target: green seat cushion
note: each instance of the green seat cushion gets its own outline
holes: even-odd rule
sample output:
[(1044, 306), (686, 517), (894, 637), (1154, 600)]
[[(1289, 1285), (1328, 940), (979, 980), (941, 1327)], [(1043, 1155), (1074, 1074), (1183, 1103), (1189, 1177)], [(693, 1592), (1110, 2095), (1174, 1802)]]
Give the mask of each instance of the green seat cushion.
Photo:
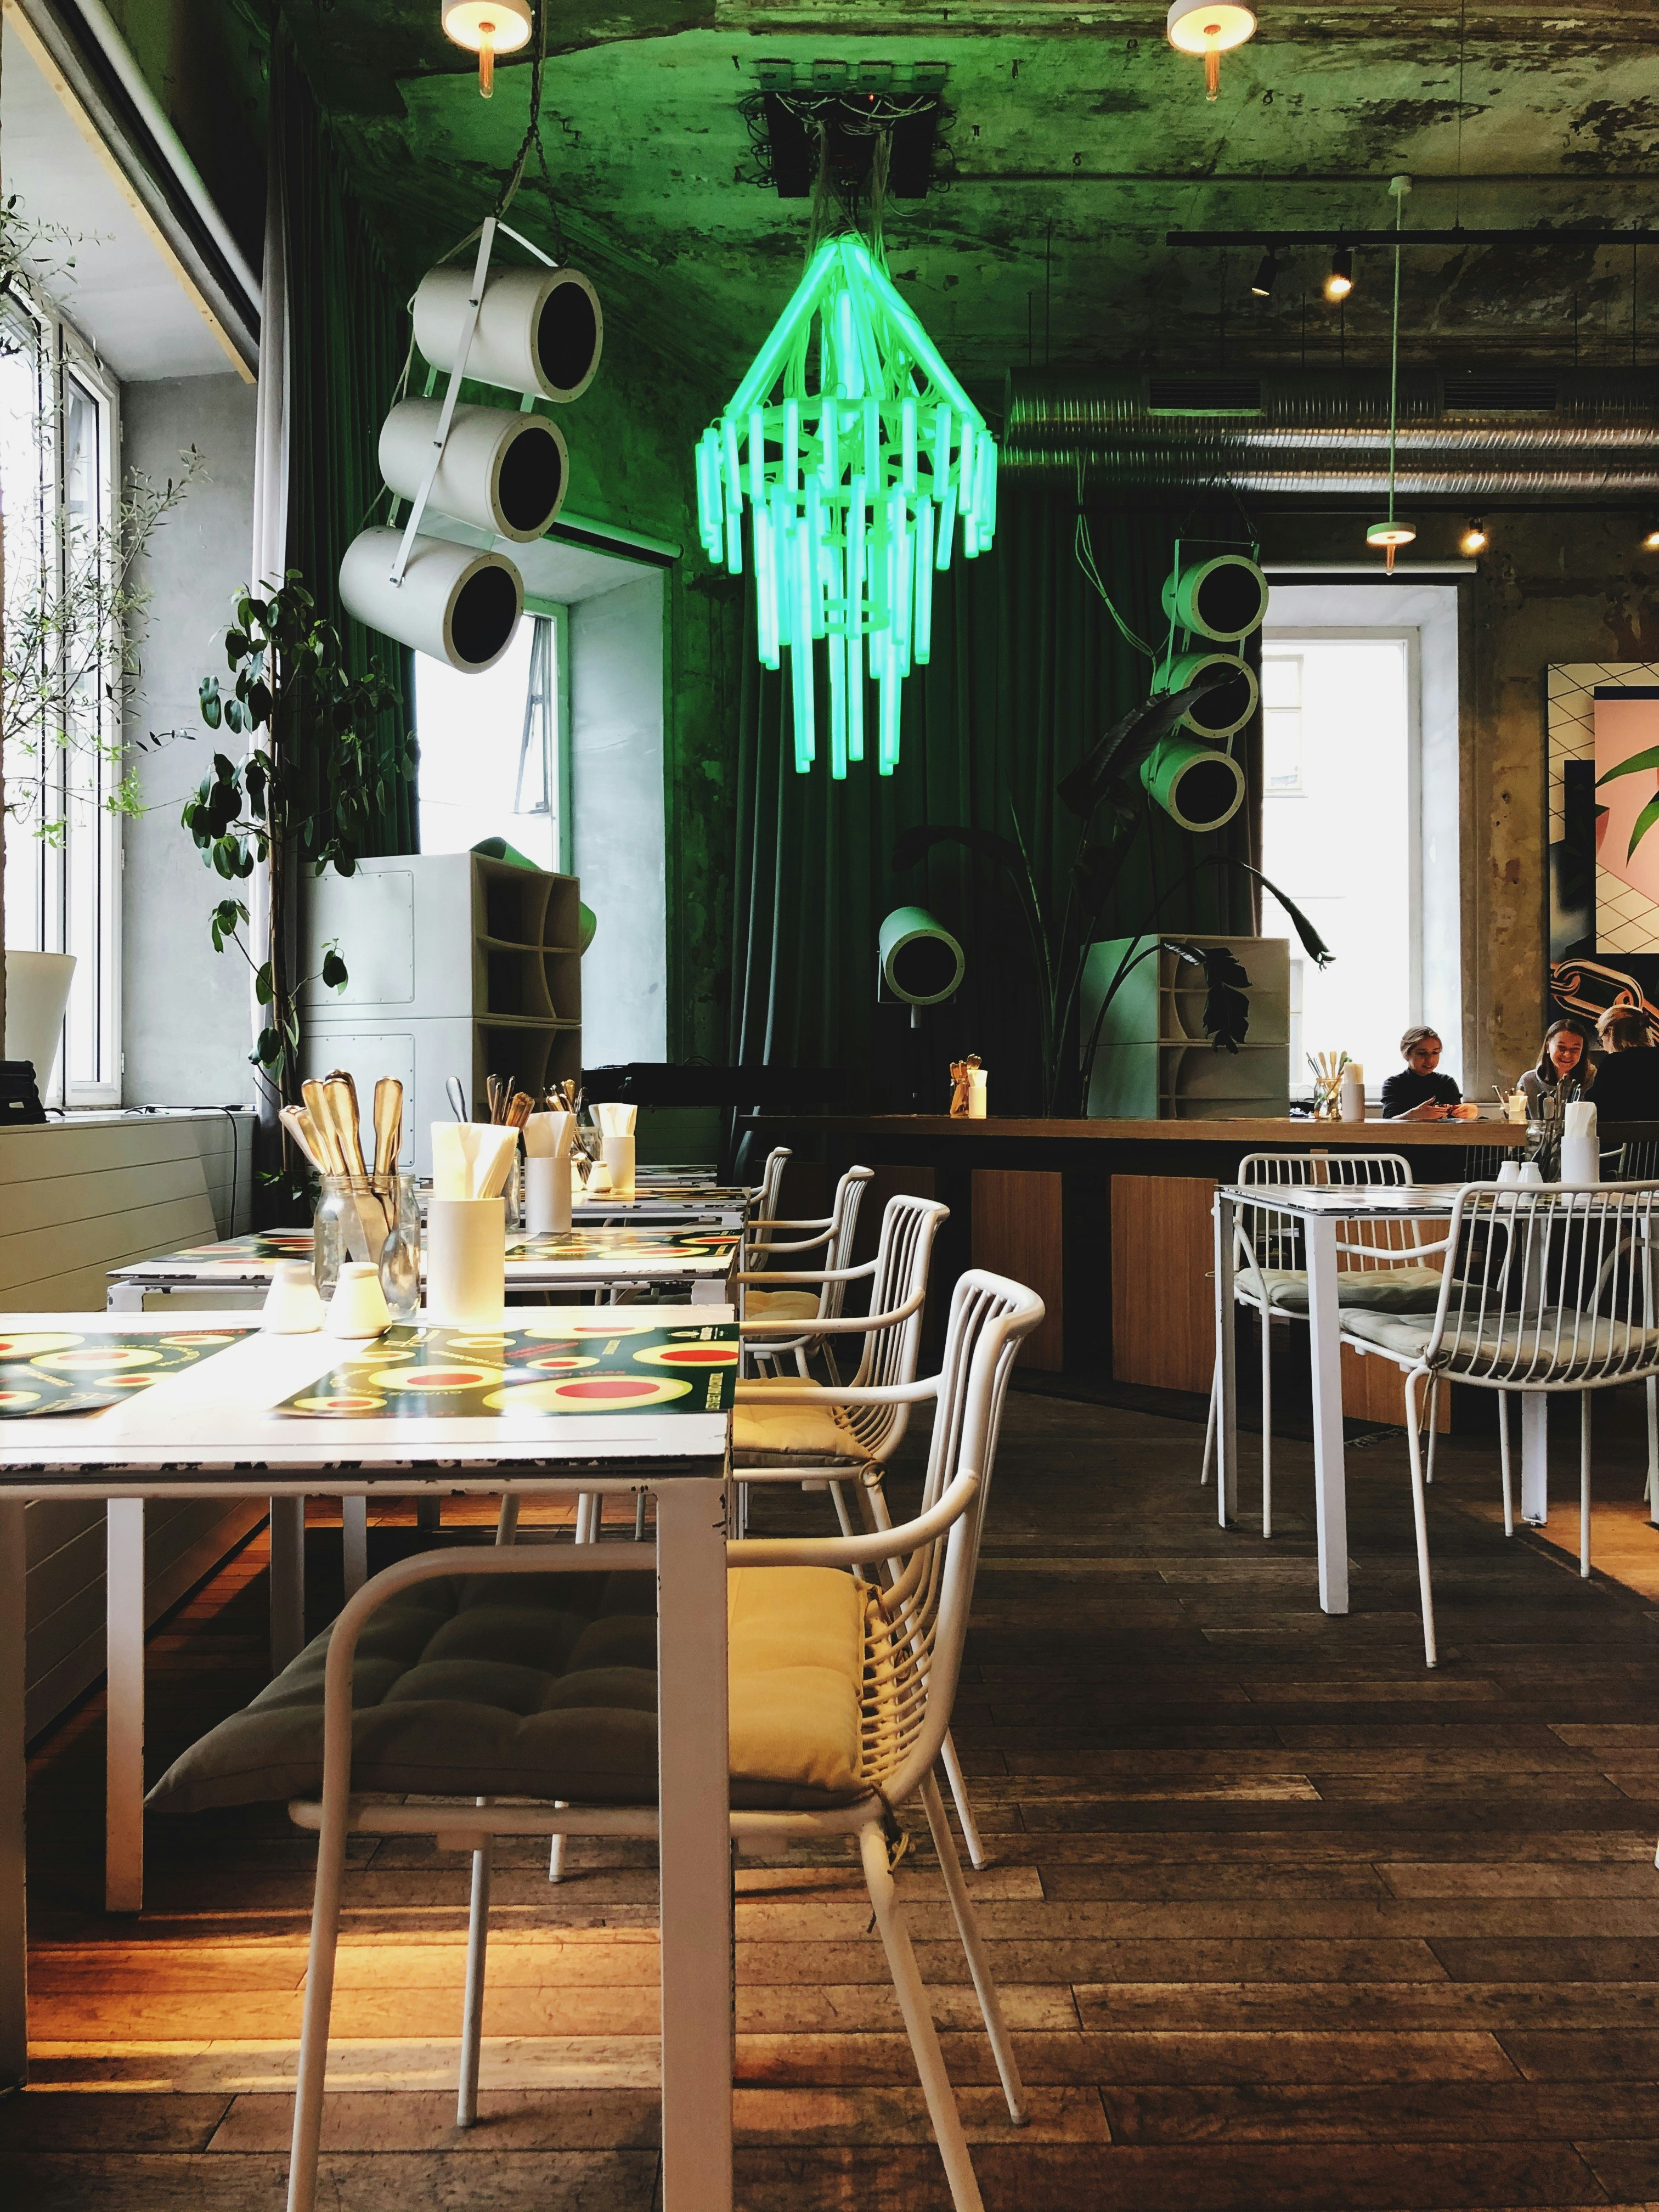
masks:
[[(1640, 1367), (1659, 1349), (1659, 1332), (1631, 1328), (1607, 1319), (1547, 1310), (1519, 1328), (1512, 1322), (1500, 1333), (1492, 1322), (1477, 1327), (1472, 1316), (1459, 1331), (1455, 1311), (1448, 1316), (1448, 1330), (1435, 1354), (1435, 1368), (1485, 1376), (1493, 1366), (1516, 1370), (1516, 1389), (1524, 1388), (1527, 1371), (1557, 1371), (1562, 1380), (1612, 1359)], [(1425, 1355), (1433, 1330), (1431, 1319), (1395, 1314), (1356, 1311), (1343, 1315), (1343, 1334), (1370, 1343), (1398, 1359), (1419, 1362)]]
[[(1437, 1305), (1443, 1279), (1440, 1270), (1419, 1265), (1405, 1265), (1396, 1267), (1338, 1270), (1338, 1298), (1340, 1308), (1397, 1314), (1433, 1314)], [(1308, 1277), (1304, 1270), (1241, 1269), (1236, 1279), (1245, 1293), (1260, 1302), (1260, 1285), (1265, 1285), (1268, 1303), (1275, 1310), (1305, 1316), (1309, 1310)]]
[[(487, 1796), (606, 1804), (649, 1804), (657, 1799), (657, 1626), (653, 1581), (648, 1574), (542, 1574), (501, 1577), (459, 1575), (419, 1584), (391, 1598), (365, 1624), (354, 1662), (353, 1792), (368, 1795)], [(852, 1577), (834, 1569), (738, 1569), (730, 1572), (732, 1802), (737, 1807), (806, 1810), (864, 1794), (859, 1770), (864, 1595)], [(226, 1719), (172, 1765), (146, 1801), (157, 1810), (178, 1814), (320, 1795), (324, 1681), (331, 1631), (323, 1632), (244, 1710)]]

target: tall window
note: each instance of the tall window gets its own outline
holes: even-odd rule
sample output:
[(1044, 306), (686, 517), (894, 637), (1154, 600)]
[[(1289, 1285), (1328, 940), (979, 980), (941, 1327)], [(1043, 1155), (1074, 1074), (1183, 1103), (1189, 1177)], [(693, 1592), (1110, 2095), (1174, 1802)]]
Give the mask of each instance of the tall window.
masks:
[(119, 1038), (119, 816), (111, 805), (120, 785), (124, 646), (111, 614), (118, 592), (111, 544), (117, 518), (118, 389), (71, 327), (47, 305), (11, 298), (0, 311), (0, 514), (3, 515), (5, 574), (5, 940), (11, 949), (71, 952), (76, 962), (52, 1096), (67, 1104), (118, 1103), (121, 1079)]
[(465, 851), (486, 837), (501, 836), (540, 867), (568, 871), (570, 846), (566, 699), (568, 696), (566, 610), (525, 618), (503, 659), (483, 675), (465, 675), (422, 654), (415, 662), (416, 733), (420, 749), (418, 782), (421, 847), (427, 853)]
[(1265, 641), (1263, 658), (1263, 868), (1307, 914), (1337, 957), (1323, 970), (1305, 961), (1288, 919), (1270, 896), (1263, 898), (1263, 932), (1291, 938), (1291, 1080), (1293, 1092), (1310, 1083), (1306, 1054), (1345, 1049), (1364, 1066), (1368, 1091), (1374, 1093), (1398, 1062), (1398, 1038), (1407, 1025), (1423, 1018), (1418, 885), (1415, 727), (1411, 638), (1402, 634), (1304, 639), (1273, 633)]

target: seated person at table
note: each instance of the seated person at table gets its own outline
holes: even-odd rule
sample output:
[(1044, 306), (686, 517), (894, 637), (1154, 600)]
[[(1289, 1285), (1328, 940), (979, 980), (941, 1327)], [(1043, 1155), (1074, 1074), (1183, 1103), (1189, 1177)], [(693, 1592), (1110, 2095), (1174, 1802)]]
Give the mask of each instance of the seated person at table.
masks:
[(1461, 1105), (1461, 1091), (1454, 1078), (1436, 1073), (1443, 1048), (1439, 1036), (1431, 1028), (1419, 1026), (1408, 1029), (1401, 1038), (1401, 1050), (1407, 1066), (1386, 1079), (1381, 1094), (1383, 1118), (1433, 1121), (1455, 1117), (1455, 1110)]
[(1646, 1012), (1640, 1007), (1623, 1004), (1604, 1012), (1597, 1022), (1598, 1038), (1608, 1054), (1598, 1070), (1593, 1096), (1598, 1109), (1598, 1123), (1659, 1120), (1659, 1048), (1654, 1044), (1652, 1026)]
[(1517, 1086), (1526, 1099), (1529, 1116), (1537, 1118), (1545, 1101), (1556, 1101), (1577, 1087), (1581, 1093), (1587, 1092), (1595, 1076), (1595, 1064), (1587, 1057), (1583, 1032), (1570, 1021), (1558, 1020), (1546, 1030), (1536, 1066), (1521, 1074)]

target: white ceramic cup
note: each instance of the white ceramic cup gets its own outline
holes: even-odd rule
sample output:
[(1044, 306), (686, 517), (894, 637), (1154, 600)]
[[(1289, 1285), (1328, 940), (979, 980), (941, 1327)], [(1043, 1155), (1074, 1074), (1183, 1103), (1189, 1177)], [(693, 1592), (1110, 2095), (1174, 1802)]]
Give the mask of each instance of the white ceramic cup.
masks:
[(611, 1196), (622, 1200), (630, 1200), (635, 1197), (635, 1137), (632, 1133), (623, 1136), (606, 1136), (602, 1142), (602, 1164), (608, 1172)]
[(262, 1310), (261, 1328), (269, 1334), (311, 1334), (323, 1328), (325, 1315), (322, 1301), (316, 1289), (312, 1263), (301, 1261), (277, 1261)]
[(505, 1317), (505, 1210), (502, 1198), (431, 1199), (427, 1225), (427, 1306), (429, 1319), (464, 1329), (493, 1329), (503, 1327)]
[(525, 1188), (525, 1227), (527, 1233), (538, 1235), (563, 1233), (572, 1226), (571, 1160), (568, 1152), (561, 1155), (545, 1157), (530, 1156), (524, 1161)]
[(362, 1340), (377, 1336), (391, 1324), (391, 1315), (380, 1282), (378, 1267), (372, 1262), (350, 1261), (343, 1262), (327, 1310), (326, 1325), (330, 1333), (342, 1338)]

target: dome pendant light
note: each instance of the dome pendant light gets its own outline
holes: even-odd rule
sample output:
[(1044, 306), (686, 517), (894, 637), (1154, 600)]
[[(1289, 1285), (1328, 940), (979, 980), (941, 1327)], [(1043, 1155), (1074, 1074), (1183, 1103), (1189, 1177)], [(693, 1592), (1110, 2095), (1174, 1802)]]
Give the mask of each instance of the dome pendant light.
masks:
[(1398, 236), (1402, 225), (1404, 196), (1411, 190), (1412, 179), (1400, 174), (1390, 180), (1389, 191), (1396, 198), (1396, 242), (1395, 257), (1391, 352), (1389, 459), (1389, 509), (1386, 520), (1370, 525), (1366, 531), (1366, 544), (1385, 550), (1387, 574), (1393, 574), (1396, 551), (1415, 541), (1415, 527), (1395, 515), (1395, 499), (1401, 280), (1401, 248)]
[(478, 55), (479, 94), (487, 99), (493, 96), (495, 57), (520, 49), (530, 40), (532, 27), (531, 0), (443, 0), (441, 20), (445, 34), (454, 43)]
[(1238, 0), (1172, 0), (1166, 21), (1166, 35), (1170, 43), (1180, 52), (1204, 56), (1207, 99), (1214, 101), (1218, 94), (1220, 55), (1249, 41), (1256, 33), (1257, 21), (1253, 9)]

